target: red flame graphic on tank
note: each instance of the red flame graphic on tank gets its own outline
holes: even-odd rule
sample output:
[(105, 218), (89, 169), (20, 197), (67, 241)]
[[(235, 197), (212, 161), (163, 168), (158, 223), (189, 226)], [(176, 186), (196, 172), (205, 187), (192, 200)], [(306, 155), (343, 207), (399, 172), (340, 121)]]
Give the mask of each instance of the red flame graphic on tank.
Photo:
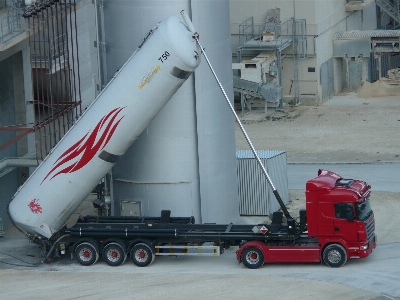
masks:
[(32, 199), (28, 204), (28, 205), (32, 212), (37, 214), (42, 213), (42, 208), (38, 202), (39, 199)]
[[(50, 180), (60, 174), (72, 173), (82, 168), (100, 151), (105, 147), (111, 138), (120, 122), (124, 116), (122, 116), (119, 120), (115, 121), (118, 115), (124, 108), (116, 108), (102, 118), (91, 132), (90, 131), (76, 143), (68, 149), (58, 158), (53, 167), (43, 180), (42, 183), (57, 169), (61, 166), (74, 159), (81, 156), (78, 160), (69, 165), (56, 173), (50, 178)], [(98, 136), (101, 130), (104, 130), (99, 137)]]

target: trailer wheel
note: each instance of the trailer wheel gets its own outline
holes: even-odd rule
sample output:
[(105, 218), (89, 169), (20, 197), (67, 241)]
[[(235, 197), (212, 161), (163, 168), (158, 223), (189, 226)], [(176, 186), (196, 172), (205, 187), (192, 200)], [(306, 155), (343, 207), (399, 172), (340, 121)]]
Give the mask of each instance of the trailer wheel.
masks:
[(102, 252), (102, 255), (104, 260), (108, 265), (113, 266), (118, 266), (124, 263), (126, 259), (126, 253), (123, 247), (119, 244), (115, 242), (112, 242), (105, 246)]
[(332, 267), (340, 267), (344, 265), (347, 261), (347, 254), (344, 248), (344, 247), (339, 244), (331, 244), (326, 247), (323, 252), (323, 260), (326, 265)]
[(255, 247), (249, 247), (244, 249), (241, 255), (241, 260), (245, 266), (251, 269), (256, 269), (260, 267), (264, 264), (264, 256), (261, 250)]
[(88, 242), (83, 242), (76, 247), (75, 251), (75, 255), (76, 259), (80, 264), (84, 266), (88, 266), (92, 265), (97, 262), (98, 258), (99, 258), (99, 254), (95, 246)]
[(131, 249), (130, 254), (131, 259), (134, 264), (140, 267), (145, 267), (149, 265), (153, 262), (155, 256), (153, 252), (149, 246), (143, 243), (140, 243), (136, 245)]

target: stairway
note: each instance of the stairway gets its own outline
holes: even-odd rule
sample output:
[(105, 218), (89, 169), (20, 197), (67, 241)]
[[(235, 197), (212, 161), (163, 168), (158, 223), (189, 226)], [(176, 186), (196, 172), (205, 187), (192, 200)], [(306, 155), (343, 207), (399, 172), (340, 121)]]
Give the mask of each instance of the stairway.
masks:
[(398, 23), (400, 23), (399, 7), (399, 3), (398, 0), (393, 1), (397, 4), (397, 6), (390, 1), (388, 0), (376, 0), (376, 4), (386, 13)]

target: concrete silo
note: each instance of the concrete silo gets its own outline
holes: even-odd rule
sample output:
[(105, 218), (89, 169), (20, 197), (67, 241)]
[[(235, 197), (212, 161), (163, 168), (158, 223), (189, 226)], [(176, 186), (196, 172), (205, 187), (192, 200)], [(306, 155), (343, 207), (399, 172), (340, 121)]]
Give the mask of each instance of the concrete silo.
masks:
[[(237, 185), (234, 125), (234, 119), (204, 59), (195, 74), (190, 77), (178, 92), (155, 118), (116, 165), (112, 170), (111, 195), (114, 204), (113, 211), (117, 216), (122, 209), (122, 215), (159, 215), (162, 209), (171, 210), (173, 216), (195, 216), (197, 222), (216, 222), (220, 223), (237, 222), (239, 218), (239, 205)], [(225, 0), (203, 1), (189, 0), (161, 1), (151, 0), (135, 1), (109, 0), (103, 2), (102, 11), (103, 21), (101, 34), (104, 42), (106, 51), (103, 59), (104, 81), (109, 80), (118, 69), (156, 23), (172, 15), (180, 16), (180, 11), (185, 10), (191, 18), (209, 58), (221, 82), (228, 94), (229, 98), (233, 100), (229, 11), (229, 2)]]

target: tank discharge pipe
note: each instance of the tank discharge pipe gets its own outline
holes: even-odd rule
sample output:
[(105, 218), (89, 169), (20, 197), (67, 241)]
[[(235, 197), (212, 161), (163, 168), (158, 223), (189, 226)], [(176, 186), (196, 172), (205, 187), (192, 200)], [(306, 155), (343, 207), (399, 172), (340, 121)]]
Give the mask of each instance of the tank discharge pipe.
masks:
[(195, 30), (193, 25), (190, 19), (183, 9), (181, 14), (190, 32), (192, 32), (195, 39), (214, 77), (219, 87), (237, 122), (240, 128), (258, 163), (262, 170), (262, 171), (266, 178), (268, 183), (273, 191), (274, 194), (284, 214), (287, 219), (293, 219), (285, 206), (281, 197), (279, 193), (275, 187), (272, 181), (256, 151), (251, 141), (240, 120), (235, 111), (233, 106), (230, 101), (226, 93), (215, 72), (206, 54), (198, 39), (199, 35)]

